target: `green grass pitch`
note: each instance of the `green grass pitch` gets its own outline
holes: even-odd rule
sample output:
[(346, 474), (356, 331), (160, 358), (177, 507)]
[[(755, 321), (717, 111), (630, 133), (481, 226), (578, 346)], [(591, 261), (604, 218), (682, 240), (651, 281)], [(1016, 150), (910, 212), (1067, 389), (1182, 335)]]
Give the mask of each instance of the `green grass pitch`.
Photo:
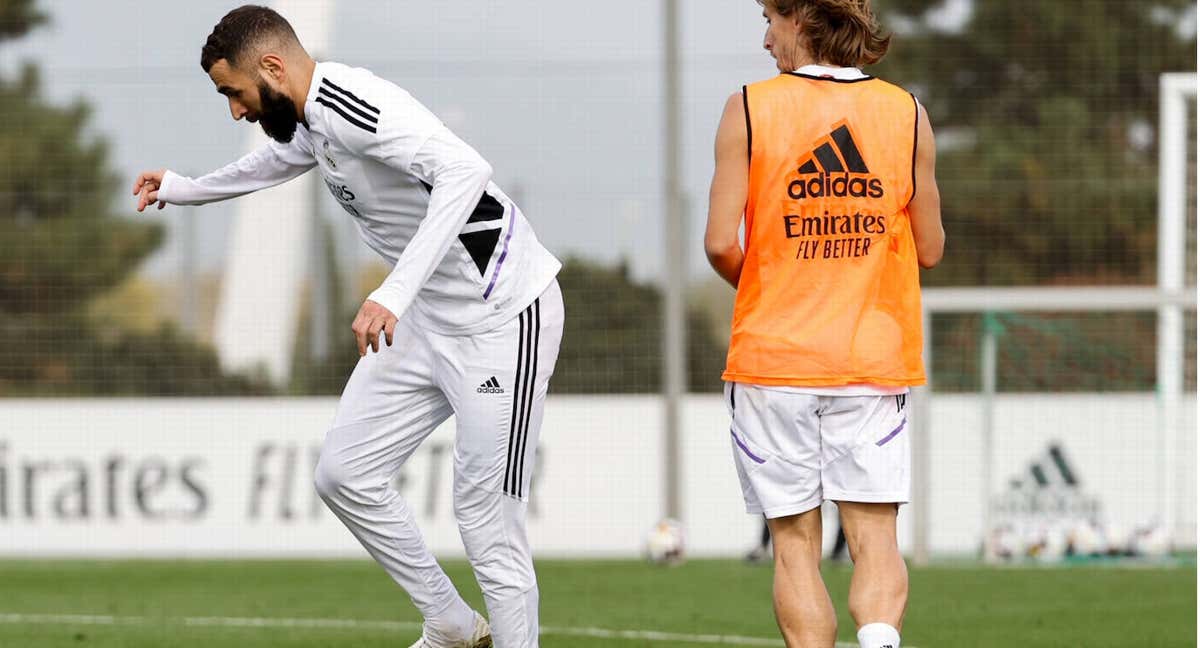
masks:
[[(8, 561), (0, 561), (0, 646), (25, 647), (325, 647), (404, 648), (416, 638), (418, 616), (405, 595), (372, 563), (365, 561), (278, 562), (140, 561)], [(1196, 646), (1196, 573), (1194, 564), (1176, 568), (987, 568), (968, 566), (913, 568), (904, 646), (920, 648), (959, 646), (1008, 648), (1154, 646)], [(579, 648), (652, 648), (728, 645), (781, 646), (770, 607), (771, 568), (730, 561), (693, 561), (676, 568), (653, 567), (636, 561), (545, 561), (538, 562), (542, 600), (543, 646)], [(840, 615), (839, 642), (853, 642), (854, 630), (844, 606), (851, 571), (834, 565), (825, 574)], [(468, 566), (452, 561), (445, 567), (472, 605), (483, 606)], [(661, 634), (617, 634), (606, 631), (653, 631)], [(602, 630), (602, 636), (587, 636), (588, 628)], [(76, 619), (57, 615), (95, 615)]]

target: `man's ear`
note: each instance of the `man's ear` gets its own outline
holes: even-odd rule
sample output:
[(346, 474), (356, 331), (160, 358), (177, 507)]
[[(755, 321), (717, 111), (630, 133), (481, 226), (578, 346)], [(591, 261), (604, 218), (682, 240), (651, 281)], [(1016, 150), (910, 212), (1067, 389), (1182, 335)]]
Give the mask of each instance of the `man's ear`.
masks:
[(259, 68), (262, 73), (278, 82), (283, 80), (285, 65), (281, 57), (275, 54), (268, 53), (261, 56), (259, 63)]

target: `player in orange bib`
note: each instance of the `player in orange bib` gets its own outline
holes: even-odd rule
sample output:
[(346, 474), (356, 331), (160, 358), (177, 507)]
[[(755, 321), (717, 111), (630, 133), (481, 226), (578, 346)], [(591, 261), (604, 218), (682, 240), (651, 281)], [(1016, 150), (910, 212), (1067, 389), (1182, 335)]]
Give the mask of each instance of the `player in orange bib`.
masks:
[[(880, 32), (868, 0), (760, 0), (768, 26), (763, 46), (775, 57), (780, 76), (747, 86), (729, 98), (719, 126), (705, 245), (711, 265), (738, 290), (725, 378), (727, 403), (732, 420), (730, 441), (748, 512), (767, 516), (775, 547), (774, 602), (778, 622), (788, 647), (834, 647), (836, 614), (819, 572), (822, 536), (820, 506), (825, 499), (837, 502), (854, 565), (849, 604), (862, 648), (898, 648), (908, 592), (907, 572), (895, 537), (898, 506), (909, 499), (908, 388), (924, 383), (919, 267), (932, 268), (942, 257), (944, 239), (935, 174), (935, 145), (927, 114), (911, 93), (860, 71), (884, 57), (891, 39)], [(744, 223), (744, 247), (738, 235)]]

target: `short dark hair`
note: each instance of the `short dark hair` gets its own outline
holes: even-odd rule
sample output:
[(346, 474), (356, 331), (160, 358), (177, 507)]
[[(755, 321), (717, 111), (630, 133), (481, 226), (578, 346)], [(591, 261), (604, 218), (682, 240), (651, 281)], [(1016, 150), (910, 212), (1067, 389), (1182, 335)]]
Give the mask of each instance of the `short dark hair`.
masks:
[(256, 48), (274, 41), (284, 44), (294, 43), (299, 46), (299, 41), (290, 23), (278, 13), (268, 7), (256, 5), (245, 5), (228, 12), (214, 28), (202, 49), (201, 65), (206, 74), (216, 62), (222, 59), (227, 60), (230, 66), (235, 67), (244, 62), (241, 58)]

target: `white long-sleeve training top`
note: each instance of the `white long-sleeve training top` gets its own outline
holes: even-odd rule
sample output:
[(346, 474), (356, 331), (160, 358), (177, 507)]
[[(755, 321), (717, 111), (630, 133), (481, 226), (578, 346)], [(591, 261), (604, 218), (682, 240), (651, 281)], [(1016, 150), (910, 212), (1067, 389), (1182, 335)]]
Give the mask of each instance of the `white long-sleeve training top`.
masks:
[(562, 264), (541, 245), (519, 208), (491, 181), (492, 169), (474, 149), (454, 135), (439, 119), (402, 88), (365, 70), (331, 62), (317, 63), (304, 110), (307, 126), (300, 124), (290, 144), (273, 142), (218, 170), (195, 179), (167, 171), (157, 197), (171, 204), (197, 205), (236, 197), (288, 181), (317, 166), (330, 192), (355, 221), (365, 243), (395, 267), (382, 285), (368, 296), (401, 318), (411, 305), (416, 323), (451, 336), (488, 331), (516, 316), (549, 286)]

